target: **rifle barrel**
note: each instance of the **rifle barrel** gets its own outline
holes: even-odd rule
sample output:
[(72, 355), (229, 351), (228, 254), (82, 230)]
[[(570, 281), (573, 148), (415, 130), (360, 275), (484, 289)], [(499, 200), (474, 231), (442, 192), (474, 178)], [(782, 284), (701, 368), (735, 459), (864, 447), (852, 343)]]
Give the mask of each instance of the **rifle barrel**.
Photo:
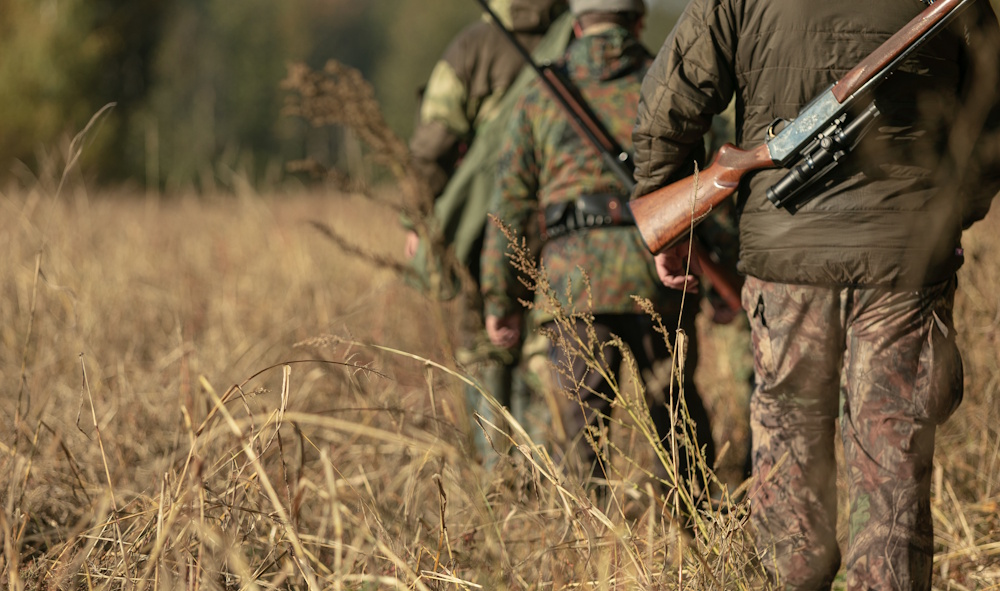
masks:
[(972, 0), (936, 0), (852, 69), (834, 85), (832, 91), (838, 102), (843, 103), (852, 96), (885, 79), (885, 72), (893, 70), (910, 54), (944, 27), (972, 2)]

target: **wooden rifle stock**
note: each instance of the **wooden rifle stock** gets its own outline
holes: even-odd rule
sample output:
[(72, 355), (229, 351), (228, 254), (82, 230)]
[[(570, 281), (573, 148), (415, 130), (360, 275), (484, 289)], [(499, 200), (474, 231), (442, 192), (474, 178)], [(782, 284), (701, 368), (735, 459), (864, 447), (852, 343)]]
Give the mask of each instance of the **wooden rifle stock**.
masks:
[(719, 150), (713, 163), (701, 172), (661, 188), (629, 202), (629, 206), (641, 235), (650, 252), (655, 253), (674, 245), (691, 232), (693, 225), (697, 223), (736, 191), (743, 175), (752, 170), (776, 167), (764, 143), (751, 151), (740, 150), (731, 144), (725, 144)]

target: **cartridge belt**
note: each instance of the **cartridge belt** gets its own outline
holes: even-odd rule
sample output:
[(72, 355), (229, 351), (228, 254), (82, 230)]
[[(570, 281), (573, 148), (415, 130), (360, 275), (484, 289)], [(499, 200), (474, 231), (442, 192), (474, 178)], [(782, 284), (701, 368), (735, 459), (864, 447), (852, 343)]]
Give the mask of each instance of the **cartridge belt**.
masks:
[(549, 240), (560, 237), (576, 231), (599, 227), (633, 225), (634, 221), (631, 212), (626, 205), (626, 199), (618, 195), (610, 194), (581, 195), (575, 201), (553, 204), (544, 208), (541, 227), (543, 239)]

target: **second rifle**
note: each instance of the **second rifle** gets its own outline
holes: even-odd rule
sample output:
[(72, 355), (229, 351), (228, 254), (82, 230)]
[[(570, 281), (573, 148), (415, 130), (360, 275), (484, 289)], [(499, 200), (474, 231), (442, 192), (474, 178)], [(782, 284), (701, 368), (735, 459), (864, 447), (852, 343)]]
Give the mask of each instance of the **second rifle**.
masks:
[[(537, 64), (528, 50), (521, 44), (513, 33), (505, 28), (486, 0), (477, 0), (492, 21), (519, 52), (525, 61), (533, 70), (569, 118), (569, 122), (577, 133), (595, 148), (604, 162), (621, 180), (630, 195), (636, 184), (634, 178), (634, 167), (631, 156), (608, 131), (569, 78), (559, 69), (549, 64), (541, 65)], [(741, 310), (740, 294), (742, 279), (715, 260), (701, 244), (695, 242), (692, 247), (703, 271), (715, 290), (732, 310)]]

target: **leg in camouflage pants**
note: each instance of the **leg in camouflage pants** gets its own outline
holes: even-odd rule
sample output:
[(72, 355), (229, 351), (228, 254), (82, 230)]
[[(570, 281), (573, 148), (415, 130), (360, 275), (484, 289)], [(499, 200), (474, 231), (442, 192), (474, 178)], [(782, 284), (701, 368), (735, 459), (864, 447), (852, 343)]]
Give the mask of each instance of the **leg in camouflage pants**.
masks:
[(841, 564), (836, 535), (836, 468), (834, 456), (835, 421), (840, 416), (850, 508), (846, 569), (848, 589), (930, 589), (933, 551), (930, 487), (935, 427), (949, 416), (961, 399), (962, 375), (952, 322), (954, 282), (908, 291), (868, 288), (819, 287), (771, 283), (748, 277), (742, 303), (750, 316), (757, 387), (751, 403), (754, 475), (759, 479), (752, 497), (752, 516), (769, 573), (786, 589), (828, 589)]
[[(562, 420), (568, 437), (574, 440), (564, 456), (570, 465), (589, 473), (584, 476), (603, 478), (608, 472), (597, 452), (580, 434), (586, 429), (604, 424), (611, 415), (616, 392), (602, 374), (620, 376), (619, 368), (622, 361), (622, 351), (610, 343), (613, 335), (620, 337), (635, 359), (640, 375), (653, 371), (657, 364), (671, 364), (671, 354), (662, 335), (654, 330), (651, 318), (644, 314), (609, 314), (595, 316), (591, 326), (579, 320), (574, 327), (578, 339), (595, 347), (591, 354), (604, 365), (600, 371), (590, 366), (579, 351), (556, 346), (551, 353), (555, 366), (564, 370), (571, 368), (572, 376), (556, 375), (555, 381), (570, 394), (562, 409)], [(698, 359), (697, 336), (693, 314), (686, 314), (681, 324), (689, 336), (687, 363), (685, 369), (683, 396), (688, 412), (695, 425), (697, 443), (704, 448), (706, 461), (709, 466), (714, 465), (715, 453), (709, 417), (693, 378)], [(672, 430), (671, 412), (667, 405), (651, 403), (649, 409), (653, 423), (661, 440), (666, 442)], [(678, 459), (678, 471), (682, 478), (691, 478), (686, 453), (681, 452)], [(667, 478), (666, 468), (657, 461), (652, 471), (661, 481)], [(573, 336), (563, 335), (562, 342), (573, 342)], [(550, 325), (558, 334), (559, 328)], [(650, 398), (659, 398), (655, 393)], [(700, 483), (703, 490), (706, 483)]]

